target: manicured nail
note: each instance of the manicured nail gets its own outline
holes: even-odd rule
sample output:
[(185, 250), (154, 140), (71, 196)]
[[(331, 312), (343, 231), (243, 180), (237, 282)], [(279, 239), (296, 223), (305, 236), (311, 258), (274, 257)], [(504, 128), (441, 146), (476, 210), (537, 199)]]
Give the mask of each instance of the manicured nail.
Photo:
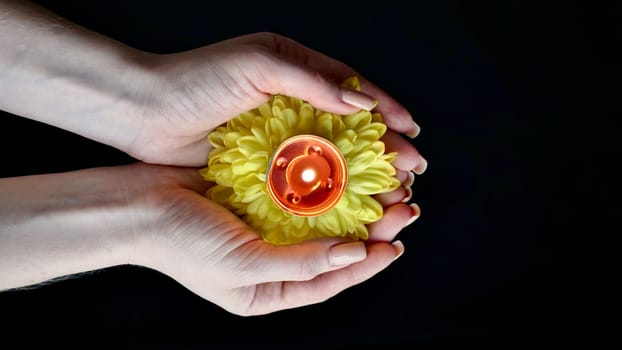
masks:
[(400, 240), (397, 240), (392, 243), (392, 244), (395, 248), (396, 252), (396, 254), (393, 260), (394, 261), (400, 257), (401, 256), (402, 256), (405, 250), (405, 248), (403, 244)]
[(409, 205), (411, 207), (412, 211), (411, 217), (410, 218), (407, 222), (405, 226), (405, 227), (410, 225), (411, 224), (420, 217), (421, 212), (420, 207), (415, 203), (413, 203)]
[(332, 266), (340, 266), (349, 264), (357, 262), (365, 259), (367, 253), (365, 245), (363, 242), (350, 242), (337, 245), (331, 247), (329, 253), (329, 261)]
[(412, 125), (410, 130), (407, 132), (406, 133), (407, 136), (411, 138), (415, 138), (420, 134), (421, 130), (421, 129), (417, 123), (413, 121), (412, 120)]
[(403, 186), (407, 187), (411, 187), (414, 183), (415, 179), (415, 173), (412, 171), (408, 171), (408, 176), (406, 180), (403, 184)]
[(346, 103), (358, 108), (368, 111), (370, 111), (376, 107), (378, 103), (378, 101), (371, 97), (363, 93), (354, 90), (342, 89), (341, 92), (341, 100)]
[(402, 200), (401, 202), (403, 203), (407, 203), (412, 198), (413, 192), (411, 188), (412, 187), (404, 186), (404, 188), (406, 191), (406, 195)]
[(417, 166), (413, 171), (415, 172), (415, 174), (419, 175), (423, 174), (426, 170), (428, 166), (428, 163), (426, 159), (421, 156), (420, 155), (421, 160)]

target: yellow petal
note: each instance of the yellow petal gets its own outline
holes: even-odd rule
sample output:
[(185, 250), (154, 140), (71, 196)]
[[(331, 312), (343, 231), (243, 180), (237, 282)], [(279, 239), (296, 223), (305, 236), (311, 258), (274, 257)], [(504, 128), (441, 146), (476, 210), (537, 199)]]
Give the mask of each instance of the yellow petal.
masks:
[(239, 152), (238, 148), (233, 148), (221, 153), (220, 156), (220, 160), (225, 163), (232, 163), (236, 161), (237, 160), (242, 160), (247, 158), (243, 155), (243, 154)]
[(258, 115), (253, 111), (250, 111), (243, 113), (237, 117), (230, 120), (227, 124), (228, 130), (235, 130), (245, 135), (249, 135), (255, 118)]
[(273, 145), (278, 145), (284, 140), (291, 136), (291, 132), (286, 126), (282, 119), (276, 118), (272, 118), (267, 121), (266, 126), (266, 134), (269, 135), (271, 141), (269, 142)]
[(237, 141), (243, 136), (240, 132), (236, 131), (231, 131), (226, 134), (225, 133), (224, 142), (225, 147), (229, 148), (233, 148), (237, 147)]
[(366, 226), (362, 223), (358, 223), (357, 227), (355, 231), (355, 235), (364, 240), (367, 240), (369, 237), (368, 230)]
[(231, 166), (227, 164), (218, 164), (212, 166), (208, 168), (207, 177), (208, 181), (213, 181), (222, 186), (226, 186), (231, 187), (233, 183), (232, 181), (233, 175)]
[(315, 123), (315, 119), (314, 110), (312, 106), (307, 103), (301, 105), (299, 112), (299, 123), (297, 129), (299, 134), (309, 134), (313, 131)]
[(265, 219), (265, 218), (267, 214), (267, 209), (264, 202), (262, 198), (258, 199), (260, 200), (256, 200), (248, 204), (247, 211), (249, 215), (253, 215), (260, 219)]
[(244, 136), (239, 139), (237, 143), (238, 144), (240, 153), (247, 157), (257, 152), (267, 152), (271, 151), (269, 146), (263, 143), (259, 142), (257, 138), (253, 136)]
[(211, 150), (208, 156), (208, 166), (210, 166), (216, 164), (222, 164), (224, 163), (220, 157), (221, 154), (230, 150), (227, 148), (222, 147), (218, 147)]
[(257, 200), (261, 197), (268, 196), (265, 184), (256, 184), (248, 187), (243, 191), (239, 191), (234, 187), (235, 193), (240, 193), (242, 198), (239, 200), (243, 203), (250, 203)]
[(334, 210), (331, 210), (325, 213), (320, 216), (321, 220), (318, 220), (317, 224), (317, 228), (327, 234), (334, 236), (340, 232), (340, 228), (339, 219)]
[(348, 208), (335, 208), (334, 210), (339, 220), (340, 228), (340, 235), (344, 235), (349, 232), (354, 232), (355, 229), (358, 222), (358, 219), (355, 211)]
[(330, 113), (323, 113), (316, 117), (314, 130), (314, 134), (325, 138), (330, 140), (333, 139), (333, 121), (332, 123), (333, 115)]
[(382, 115), (379, 113), (372, 113), (372, 122), (379, 123), (384, 123)]
[(294, 97), (291, 96), (287, 98), (287, 105), (294, 110), (298, 110), (303, 103), (304, 103), (301, 99)]
[(224, 141), (224, 137), (227, 132), (226, 128), (220, 127), (217, 128), (217, 129), (212, 132), (208, 135), (208, 139), (211, 145), (216, 148), (221, 147), (225, 147)]
[(360, 83), (358, 77), (354, 76), (352, 76), (343, 81), (340, 85), (341, 87), (348, 88), (358, 91), (360, 91)]
[(367, 140), (361, 139), (360, 141), (358, 138), (354, 145), (352, 152), (356, 154), (366, 151), (371, 151), (380, 157), (384, 154), (385, 150), (385, 146), (384, 142), (380, 141), (376, 141), (370, 142)]
[(373, 152), (369, 151), (365, 151), (356, 155), (348, 164), (348, 172), (350, 176), (362, 173), (366, 171), (371, 163), (378, 157)]
[(354, 148), (354, 147), (353, 143), (349, 140), (347, 138), (343, 137), (338, 139), (334, 142), (344, 156), (345, 156), (349, 155)]
[(288, 104), (287, 100), (284, 96), (278, 95), (274, 96), (273, 97), (271, 103), (268, 103), (271, 105), (271, 109), (272, 115), (265, 117), (275, 117), (279, 115), (280, 115), (280, 111), (286, 108), (287, 108)]
[(292, 216), (284, 222), (286, 227), (287, 226), (291, 225), (293, 228), (297, 229), (301, 229), (304, 226), (306, 221), (303, 217), (296, 216)]
[(367, 125), (361, 128), (359, 128), (357, 134), (359, 139), (363, 139), (371, 141), (375, 141), (380, 139), (386, 131), (387, 127), (377, 123)]
[(391, 178), (385, 174), (370, 171), (365, 173), (352, 176), (348, 179), (348, 190), (358, 194), (365, 195), (372, 195), (383, 192), (391, 186), (392, 182)]
[(284, 221), (286, 217), (286, 213), (285, 213), (280, 209), (273, 205), (270, 209), (268, 214), (267, 221), (278, 223), (276, 222), (282, 222)]
[(295, 110), (296, 109), (288, 108), (281, 111), (281, 118), (284, 122), (288, 131), (293, 132), (298, 124), (299, 120), (298, 116)]
[(233, 174), (238, 175), (243, 175), (248, 173), (257, 172), (265, 172), (267, 169), (267, 162), (263, 159), (238, 159), (233, 162), (232, 165), (233, 170)]
[(345, 124), (348, 129), (352, 129), (356, 131), (361, 128), (367, 125), (371, 122), (372, 115), (369, 111), (362, 110), (358, 112), (347, 116), (343, 118)]
[(264, 117), (265, 118), (271, 118), (272, 116), (272, 111), (271, 104), (268, 102), (261, 105), (257, 108), (260, 115)]
[(258, 142), (264, 145), (269, 145), (269, 138), (265, 133), (263, 129), (255, 126), (251, 129), (252, 135), (256, 138)]
[(344, 195), (345, 198), (347, 198), (347, 202), (349, 209), (353, 211), (354, 212), (358, 212), (360, 209), (362, 205), (361, 201), (358, 195), (351, 191), (347, 191)]
[(360, 221), (365, 224), (377, 221), (382, 217), (383, 213), (383, 209), (380, 203), (376, 201), (373, 197), (367, 196), (361, 196), (362, 207), (358, 215)]

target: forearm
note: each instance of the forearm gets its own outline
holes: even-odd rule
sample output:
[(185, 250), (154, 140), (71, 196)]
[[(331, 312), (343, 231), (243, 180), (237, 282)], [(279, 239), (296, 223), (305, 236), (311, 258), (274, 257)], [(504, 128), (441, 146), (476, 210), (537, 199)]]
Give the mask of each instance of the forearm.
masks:
[(0, 290), (30, 285), (54, 278), (131, 262), (134, 247), (133, 224), (127, 210), (127, 192), (121, 190), (123, 175), (122, 170), (104, 167), (105, 171), (95, 169), (63, 173), (0, 179), (0, 264)]
[(140, 123), (140, 107), (149, 94), (146, 90), (136, 89), (141, 86), (150, 86), (151, 76), (146, 68), (149, 55), (75, 25), (26, 2), (2, 1), (0, 5), (0, 109), (65, 129), (124, 150), (130, 148)]

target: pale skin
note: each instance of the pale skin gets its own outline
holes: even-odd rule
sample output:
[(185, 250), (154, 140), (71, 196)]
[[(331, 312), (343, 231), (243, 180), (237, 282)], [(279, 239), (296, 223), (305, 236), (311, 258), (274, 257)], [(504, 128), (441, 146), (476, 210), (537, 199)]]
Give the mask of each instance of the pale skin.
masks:
[[(249, 34), (183, 53), (160, 55), (140, 51), (75, 25), (26, 2), (0, 2), (0, 109), (73, 132), (120, 149), (141, 161), (133, 165), (0, 179), (0, 290), (32, 285), (59, 277), (124, 264), (142, 265), (163, 272), (202, 297), (237, 315), (256, 315), (320, 302), (381, 272), (405, 251), (402, 243), (393, 240), (401, 230), (419, 216), (418, 206), (403, 203), (411, 197), (412, 174), (425, 172), (427, 162), (403, 135), (416, 136), (420, 131), (407, 110), (387, 94), (346, 65), (289, 39), (272, 33)], [(377, 197), (386, 210), (381, 220), (369, 226), (370, 238), (367, 242), (349, 242), (337, 239), (322, 239), (291, 246), (274, 246), (266, 243), (236, 216), (202, 196), (209, 185), (197, 174), (197, 168), (205, 165), (210, 148), (206, 135), (221, 123), (268, 100), (270, 94), (284, 94), (302, 98), (318, 108), (335, 113), (346, 114), (375, 107), (390, 129), (384, 139), (388, 149), (400, 153), (394, 163), (404, 187)], [(361, 79), (361, 93), (339, 89), (338, 82), (355, 74)]]

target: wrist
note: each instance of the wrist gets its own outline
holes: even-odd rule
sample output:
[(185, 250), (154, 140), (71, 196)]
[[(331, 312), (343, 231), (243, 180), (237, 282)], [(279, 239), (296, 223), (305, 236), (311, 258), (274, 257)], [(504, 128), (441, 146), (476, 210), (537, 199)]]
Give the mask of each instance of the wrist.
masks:
[(129, 263), (133, 254), (134, 241), (132, 222), (125, 194), (120, 186), (121, 180), (112, 168), (102, 168), (63, 173), (0, 179), (0, 193), (3, 198), (13, 198), (0, 206), (0, 221), (4, 224), (0, 228), (0, 289), (24, 286), (63, 276)]
[(141, 126), (141, 106), (149, 99), (153, 77), (148, 66), (154, 55), (140, 51), (49, 14), (39, 7), (23, 2), (0, 3), (0, 13), (8, 13), (0, 22), (0, 109), (70, 131), (125, 151), (130, 148)]

